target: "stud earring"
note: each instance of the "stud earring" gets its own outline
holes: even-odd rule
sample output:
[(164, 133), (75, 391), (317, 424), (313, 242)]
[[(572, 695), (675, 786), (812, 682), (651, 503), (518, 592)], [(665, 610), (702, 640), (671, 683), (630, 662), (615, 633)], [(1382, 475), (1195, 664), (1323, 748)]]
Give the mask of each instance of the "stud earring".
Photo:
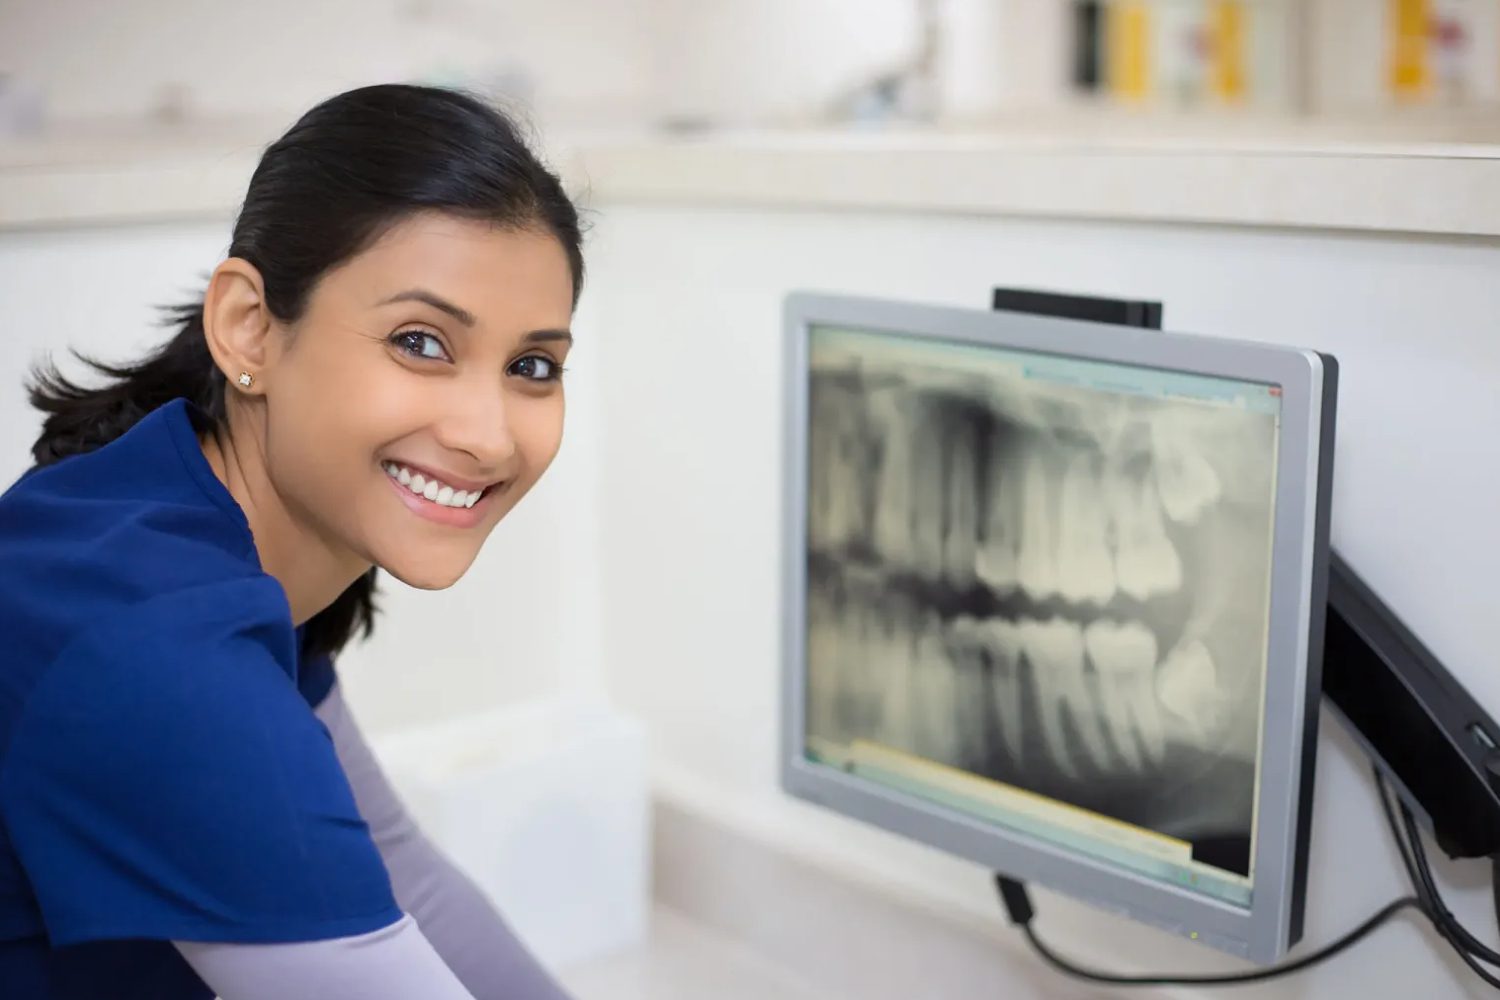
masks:
[(238, 377), (238, 382), (240, 386), (248, 388), (252, 386), (254, 378), (250, 373), (242, 371)]

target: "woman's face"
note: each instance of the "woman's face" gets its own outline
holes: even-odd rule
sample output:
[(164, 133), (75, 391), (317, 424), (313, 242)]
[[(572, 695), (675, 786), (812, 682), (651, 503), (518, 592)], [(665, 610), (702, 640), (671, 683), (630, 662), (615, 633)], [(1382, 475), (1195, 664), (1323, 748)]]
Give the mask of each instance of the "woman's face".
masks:
[(428, 213), (405, 222), (319, 281), (265, 383), (267, 472), (290, 514), (336, 551), (373, 563), (412, 587), (447, 588), (467, 570), (493, 527), (534, 485), (558, 452), (564, 420), (564, 391), (558, 376), (571, 344), (572, 278), (566, 254), (557, 239), (541, 230), (517, 229)]

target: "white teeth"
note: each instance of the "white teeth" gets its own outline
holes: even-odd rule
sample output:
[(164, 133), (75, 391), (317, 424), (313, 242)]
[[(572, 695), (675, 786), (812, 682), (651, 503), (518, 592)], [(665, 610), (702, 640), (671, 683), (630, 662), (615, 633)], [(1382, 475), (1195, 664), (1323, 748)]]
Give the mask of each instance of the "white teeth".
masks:
[(1201, 451), (1189, 441), (1184, 427), (1163, 415), (1153, 422), (1151, 430), (1152, 451), (1158, 492), (1165, 512), (1176, 523), (1194, 524), (1204, 509), (1219, 499), (1222, 485), (1217, 474)]
[(1023, 445), (1026, 451), (1021, 470), (1022, 513), (1017, 561), (1017, 574), (1021, 588), (1034, 600), (1046, 600), (1057, 592), (1057, 553), (1056, 510), (1057, 493), (1052, 482), (1053, 476), (1038, 448)]
[(1115, 528), (1115, 556), (1116, 578), (1119, 590), (1143, 602), (1154, 594), (1174, 592), (1182, 585), (1182, 562), (1166, 532), (1156, 487), (1150, 475), (1137, 479), (1122, 473), (1109, 473), (1105, 484)]
[(1092, 602), (1102, 607), (1115, 593), (1114, 562), (1107, 545), (1108, 527), (1107, 513), (1101, 497), (1101, 487), (1094, 453), (1084, 450), (1075, 455), (1063, 476), (1059, 512), (1061, 528), (1058, 539), (1057, 578), (1059, 594), (1073, 603)]
[(1097, 706), (1093, 702), (1084, 673), (1084, 640), (1080, 627), (1058, 616), (1044, 622), (1024, 618), (1017, 628), (1037, 693), (1043, 738), (1053, 762), (1069, 777), (1079, 778), (1079, 771), (1063, 718), (1065, 707), (1081, 745), (1078, 749), (1098, 768), (1108, 767), (1110, 757)]
[(1213, 659), (1202, 641), (1193, 639), (1177, 645), (1161, 664), (1156, 676), (1155, 689), (1162, 705), (1177, 718), (1190, 736), (1204, 746), (1222, 724), (1225, 707)]
[(1160, 764), (1166, 752), (1166, 739), (1153, 685), (1158, 646), (1154, 634), (1141, 623), (1116, 624), (1105, 619), (1091, 623), (1083, 633), (1090, 660), (1098, 677), (1102, 715), (1115, 748), (1128, 768), (1138, 774), (1144, 772), (1147, 758), (1154, 764)]
[(434, 480), (426, 479), (422, 474), (413, 474), (407, 469), (394, 463), (384, 463), (382, 467), (386, 473), (414, 493), (440, 505), (456, 508), (471, 508), (483, 495), (483, 490), (470, 491), (458, 490)]

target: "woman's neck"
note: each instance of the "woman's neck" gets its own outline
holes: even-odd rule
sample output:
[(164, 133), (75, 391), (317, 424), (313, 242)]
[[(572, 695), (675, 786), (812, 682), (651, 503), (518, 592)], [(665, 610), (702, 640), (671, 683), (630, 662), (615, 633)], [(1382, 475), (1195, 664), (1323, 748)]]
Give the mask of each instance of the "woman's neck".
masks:
[(256, 433), (255, 415), (242, 411), (231, 414), (228, 428), (219, 428), (200, 440), (207, 462), (246, 515), (263, 570), (281, 584), (290, 606), (294, 624), (300, 626), (334, 601), (371, 566), (348, 551), (339, 549), (317, 531), (293, 516), (269, 479), (263, 446), (264, 434)]

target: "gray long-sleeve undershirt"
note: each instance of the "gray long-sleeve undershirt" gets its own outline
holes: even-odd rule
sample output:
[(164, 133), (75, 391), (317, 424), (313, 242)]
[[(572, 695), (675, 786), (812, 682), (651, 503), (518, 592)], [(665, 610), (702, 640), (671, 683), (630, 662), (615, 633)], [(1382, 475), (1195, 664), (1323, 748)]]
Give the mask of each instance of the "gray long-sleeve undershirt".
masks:
[(473, 883), (427, 840), (394, 793), (335, 685), (315, 711), (329, 731), (358, 805), (388, 870), (398, 903), (407, 918), (370, 934), (322, 941), (264, 945), (175, 942), (181, 954), (224, 1000), (280, 1000), (303, 996), (329, 1000), (393, 1000), (418, 996), (435, 1000), (568, 1000), (566, 993), (533, 957)]

